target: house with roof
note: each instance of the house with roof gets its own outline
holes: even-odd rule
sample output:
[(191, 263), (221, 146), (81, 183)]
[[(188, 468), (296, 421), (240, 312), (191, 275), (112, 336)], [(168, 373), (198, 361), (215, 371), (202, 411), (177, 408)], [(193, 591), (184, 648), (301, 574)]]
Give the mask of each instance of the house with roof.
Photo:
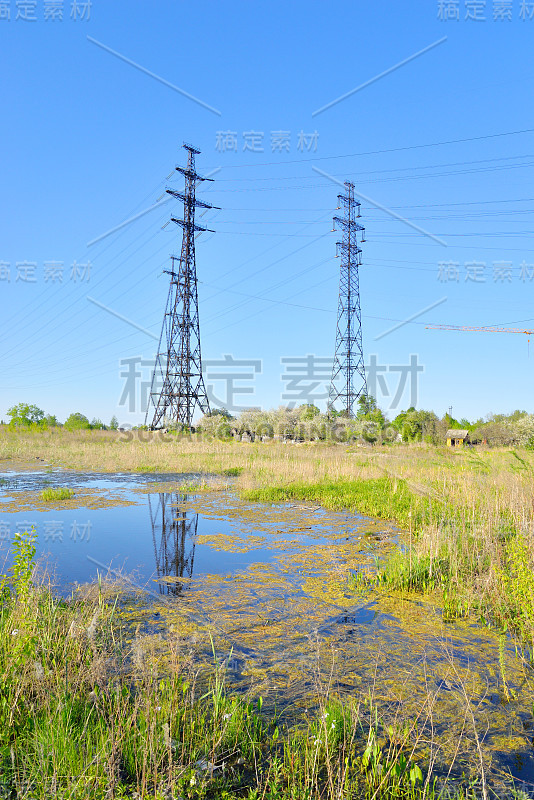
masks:
[(467, 430), (455, 429), (449, 429), (446, 434), (447, 446), (452, 447), (461, 446), (469, 442), (469, 433)]

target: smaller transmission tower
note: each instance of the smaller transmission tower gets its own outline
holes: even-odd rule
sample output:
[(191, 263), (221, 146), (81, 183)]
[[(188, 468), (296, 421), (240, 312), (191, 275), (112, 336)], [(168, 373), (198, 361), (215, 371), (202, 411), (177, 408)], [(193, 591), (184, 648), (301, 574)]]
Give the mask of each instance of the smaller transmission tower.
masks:
[(344, 208), (344, 217), (334, 217), (334, 231), (336, 224), (342, 229), (342, 241), (337, 243), (337, 256), (341, 258), (338, 308), (335, 351), (328, 405), (330, 411), (335, 410), (335, 405), (339, 402), (341, 406), (339, 410), (351, 417), (355, 415), (355, 403), (361, 395), (368, 395), (363, 352), (359, 282), (359, 268), (361, 264), (361, 249), (357, 240), (360, 233), (360, 243), (365, 241), (364, 228), (356, 222), (360, 215), (360, 203), (354, 199), (354, 183), (345, 182), (346, 194), (338, 196), (338, 209)]
[(183, 219), (171, 217), (172, 221), (183, 228), (181, 257), (171, 256), (171, 269), (164, 271), (171, 276), (167, 302), (152, 381), (149, 402), (145, 418), (146, 425), (152, 405), (154, 410), (150, 429), (156, 429), (172, 422), (191, 428), (196, 407), (203, 413), (208, 413), (210, 409), (202, 372), (195, 250), (195, 233), (210, 230), (195, 223), (195, 211), (197, 207), (208, 209), (216, 207), (195, 198), (196, 183), (211, 179), (202, 177), (195, 171), (195, 155), (201, 152), (191, 145), (183, 143), (188, 155), (187, 167), (175, 167), (185, 178), (185, 189), (183, 193), (167, 188), (167, 193), (183, 201)]

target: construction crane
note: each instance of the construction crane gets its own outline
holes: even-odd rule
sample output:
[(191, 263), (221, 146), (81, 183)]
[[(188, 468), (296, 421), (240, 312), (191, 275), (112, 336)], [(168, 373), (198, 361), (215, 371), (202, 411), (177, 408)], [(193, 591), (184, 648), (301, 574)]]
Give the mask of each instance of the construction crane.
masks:
[(493, 326), (493, 327), (462, 326), (441, 324), (439, 325), (430, 325), (424, 326), (428, 329), (450, 330), (461, 331), (476, 331), (485, 332), (508, 333), (521, 333), (529, 335), (529, 336), (534, 334), (534, 330), (509, 328), (497, 327)]
[(526, 334), (528, 337), (527, 342), (529, 350), (530, 336), (534, 334), (534, 330), (527, 329), (507, 328), (495, 326), (480, 327), (476, 326), (468, 326), (448, 325), (443, 324), (439, 325), (427, 325), (425, 329), (430, 329), (456, 331), (471, 331), (482, 332), (505, 333)]

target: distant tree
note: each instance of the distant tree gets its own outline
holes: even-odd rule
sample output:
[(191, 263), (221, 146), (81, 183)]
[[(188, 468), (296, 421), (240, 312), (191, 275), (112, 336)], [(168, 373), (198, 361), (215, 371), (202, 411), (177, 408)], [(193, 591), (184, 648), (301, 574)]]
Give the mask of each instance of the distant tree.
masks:
[(447, 412), (442, 419), (443, 426), (445, 430), (450, 429), (461, 429), (462, 427), (460, 422), (449, 414)]
[(479, 426), (472, 431), (470, 436), (471, 440), (481, 441), (491, 446), (509, 446), (517, 444), (520, 436), (515, 425), (504, 422), (499, 422), (491, 420)]
[(329, 401), (327, 404), (327, 415), (330, 419), (334, 419), (336, 418), (344, 415), (344, 411), (336, 410), (332, 403)]
[(119, 426), (118, 420), (116, 416), (114, 415), (111, 420), (109, 426), (110, 430), (117, 430)]
[(320, 413), (320, 409), (313, 404), (309, 403), (300, 405), (297, 409), (297, 412), (300, 420), (306, 421), (311, 420), (318, 416)]
[(513, 423), (518, 439), (520, 445), (530, 450), (534, 450), (534, 415), (528, 415), (528, 414), (518, 419)]
[(93, 419), (90, 424), (91, 428), (97, 430), (104, 430), (107, 428), (106, 427), (102, 421), (98, 418), (93, 418)]
[(378, 406), (376, 399), (370, 395), (362, 394), (358, 399), (357, 404), (358, 408), (356, 414), (357, 419), (370, 423), (374, 423), (381, 427), (385, 424), (386, 420), (384, 414)]
[(20, 403), (8, 409), (7, 414), (10, 419), (10, 425), (14, 427), (25, 426), (42, 423), (45, 415), (43, 410), (34, 405), (24, 403)]
[(501, 423), (508, 424), (517, 422), (520, 419), (527, 416), (527, 411), (516, 410), (509, 414), (491, 414), (487, 415), (487, 422), (496, 423)]
[(360, 418), (376, 410), (377, 408), (377, 403), (375, 398), (362, 392), (357, 401), (357, 409), (356, 416)]
[(47, 414), (44, 419), (43, 422), (46, 427), (60, 427), (60, 424), (55, 415), (53, 415)]
[(90, 423), (87, 417), (79, 412), (75, 412), (70, 415), (67, 419), (64, 424), (65, 429), (73, 431), (78, 430), (90, 429), (91, 427)]
[(223, 417), (228, 420), (234, 419), (231, 413), (225, 408), (216, 408), (207, 413), (205, 416), (210, 417), (214, 417), (218, 416)]
[[(368, 423), (357, 417), (355, 418), (338, 418), (338, 424), (343, 426), (345, 431), (345, 439), (348, 441), (355, 441), (361, 439), (365, 439), (366, 430), (369, 424), (373, 425), (373, 423)], [(343, 438), (341, 431), (341, 428), (338, 428), (338, 434)], [(373, 428), (369, 428), (370, 433)]]
[(382, 426), (378, 423), (373, 421), (364, 421), (363, 424), (362, 437), (367, 443), (373, 444), (379, 439), (381, 431)]
[(466, 418), (462, 418), (460, 421), (459, 426), (460, 424), (460, 429), (465, 430), (463, 429), (471, 430), (473, 426), (472, 425)]
[(440, 436), (439, 432), (438, 419), (434, 412), (422, 410), (417, 410), (411, 406), (407, 411), (403, 411), (393, 420), (392, 425), (395, 430), (401, 435), (403, 441), (408, 443), (413, 442), (428, 441), (439, 443)]
[(232, 427), (230, 421), (225, 414), (221, 414), (212, 412), (209, 414), (203, 416), (198, 425), (197, 428), (203, 436), (210, 438), (226, 439), (230, 439), (232, 434)]

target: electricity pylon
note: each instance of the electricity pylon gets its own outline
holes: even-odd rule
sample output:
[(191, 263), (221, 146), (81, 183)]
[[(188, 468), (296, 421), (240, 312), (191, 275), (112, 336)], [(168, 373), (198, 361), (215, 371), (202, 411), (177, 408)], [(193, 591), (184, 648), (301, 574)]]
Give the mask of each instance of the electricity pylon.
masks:
[(341, 402), (340, 411), (350, 417), (355, 415), (354, 406), (359, 397), (368, 395), (363, 352), (359, 280), (359, 270), (362, 250), (359, 245), (358, 234), (361, 242), (365, 241), (364, 233), (365, 229), (355, 221), (360, 217), (360, 204), (354, 197), (354, 183), (345, 181), (346, 195), (338, 195), (338, 208), (344, 208), (344, 217), (334, 216), (334, 231), (336, 224), (342, 229), (342, 241), (337, 243), (337, 256), (341, 258), (338, 308), (335, 353), (329, 394), (328, 407), (330, 412), (334, 411), (336, 403)]
[[(171, 423), (181, 424), (187, 428), (191, 428), (196, 407), (205, 415), (210, 409), (202, 372), (195, 250), (195, 233), (209, 230), (195, 223), (195, 211), (197, 207), (208, 209), (216, 207), (195, 198), (196, 183), (211, 179), (200, 176), (195, 169), (195, 155), (201, 152), (191, 145), (183, 143), (188, 155), (187, 167), (176, 166), (176, 170), (185, 176), (184, 193), (167, 188), (167, 193), (183, 201), (183, 219), (171, 217), (172, 221), (183, 228), (181, 256), (171, 256), (171, 269), (164, 271), (171, 276), (166, 307), (151, 386), (150, 398), (145, 418), (146, 425), (152, 405), (154, 410), (150, 429), (157, 429)], [(174, 264), (178, 261), (177, 270)]]

